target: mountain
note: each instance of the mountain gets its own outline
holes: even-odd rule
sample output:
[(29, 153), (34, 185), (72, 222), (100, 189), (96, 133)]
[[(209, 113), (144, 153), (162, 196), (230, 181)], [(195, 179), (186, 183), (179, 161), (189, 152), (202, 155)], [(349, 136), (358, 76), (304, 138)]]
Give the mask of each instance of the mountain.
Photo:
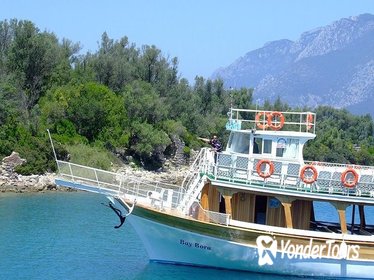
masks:
[(341, 19), (327, 26), (319, 28), (303, 33), (298, 41), (282, 40), (274, 41), (266, 44), (261, 48), (249, 52), (227, 67), (218, 69), (213, 73), (212, 78), (220, 78), (225, 82), (225, 86), (234, 88), (247, 87), (254, 87), (254, 99), (262, 101), (266, 99), (273, 100), (279, 96), (283, 100), (293, 106), (306, 106), (328, 105), (340, 108), (346, 108), (355, 113), (370, 113), (374, 117), (374, 16), (370, 14), (363, 14), (358, 16)]

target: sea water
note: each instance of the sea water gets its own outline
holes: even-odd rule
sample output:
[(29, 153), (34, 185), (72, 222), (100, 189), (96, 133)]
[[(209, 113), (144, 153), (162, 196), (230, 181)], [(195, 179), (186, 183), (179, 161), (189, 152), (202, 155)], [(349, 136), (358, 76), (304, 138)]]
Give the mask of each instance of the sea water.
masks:
[(298, 279), (293, 277), (280, 276), (202, 268), (162, 264), (149, 262), (145, 249), (130, 224), (126, 222), (119, 230), (113, 227), (119, 223), (118, 217), (107, 207), (101, 204), (107, 204), (107, 199), (102, 195), (80, 192), (70, 193), (20, 194), (0, 194), (0, 279), (160, 279), (164, 280), (173, 279), (215, 280), (220, 279), (270, 279), (274, 280), (287, 279)]

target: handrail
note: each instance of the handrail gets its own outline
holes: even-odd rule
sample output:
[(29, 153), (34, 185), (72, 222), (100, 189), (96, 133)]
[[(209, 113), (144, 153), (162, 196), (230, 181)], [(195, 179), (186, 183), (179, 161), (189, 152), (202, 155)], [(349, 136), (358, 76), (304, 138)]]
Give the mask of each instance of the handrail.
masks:
[(201, 168), (204, 162), (206, 162), (206, 156), (208, 149), (206, 148), (202, 148), (199, 152), (189, 169), (189, 173), (184, 179), (181, 185), (183, 189), (187, 190), (190, 183), (192, 181), (196, 174)]
[[(274, 113), (274, 123), (283, 124), (278, 128), (284, 131), (291, 131), (315, 133), (316, 123), (316, 114), (312, 112), (292, 112), (282, 111), (278, 112), (266, 110), (240, 109), (231, 108), (228, 114), (229, 119), (225, 127), (229, 130), (255, 129), (258, 130), (271, 130), (271, 123), (269, 123), (269, 119), (271, 122)], [(281, 116), (281, 120), (276, 120), (275, 116)]]
[[(183, 203), (191, 203), (196, 197), (194, 191), (196, 186), (190, 186), (192, 192), (187, 194), (180, 186), (143, 179), (136, 177), (102, 170), (72, 163), (58, 160), (57, 163), (59, 166), (59, 182), (73, 182), (77, 188), (81, 188), (90, 191), (97, 192), (108, 195), (126, 196), (133, 197), (134, 204), (129, 209), (129, 214), (131, 213), (138, 199), (156, 199), (149, 195), (153, 192), (160, 195), (159, 199), (160, 207), (169, 207), (176, 210)], [(229, 223), (230, 215), (206, 210), (199, 205), (199, 210), (203, 220), (226, 225)], [(166, 192), (170, 192), (171, 198), (171, 203), (168, 205), (163, 195)], [(65, 186), (72, 186), (70, 183)], [(200, 154), (204, 155), (205, 151)], [(192, 177), (196, 179), (197, 177)]]
[[(204, 209), (200, 203), (196, 202), (197, 203), (199, 208), (198, 209), (199, 213), (193, 213), (192, 216), (196, 216), (196, 214), (199, 215), (201, 220), (203, 220), (219, 224), (228, 225), (230, 224), (231, 214), (221, 213)], [(193, 217), (196, 218), (198, 217)]]
[[(63, 161), (57, 160), (58, 165), (60, 170), (59, 175), (64, 177), (70, 178), (74, 182), (78, 181), (87, 182), (95, 185), (98, 187), (108, 186), (113, 190), (118, 190), (120, 183), (125, 184), (131, 182), (135, 182), (141, 184), (145, 186), (153, 187), (155, 183), (153, 180), (141, 178), (129, 175), (122, 174), (81, 165)], [(181, 186), (162, 182), (157, 183), (164, 188), (179, 189)]]
[(349, 164), (333, 163), (329, 162), (313, 161), (304, 161), (306, 165), (307, 164), (312, 165), (318, 167), (318, 166), (323, 167), (329, 167), (348, 168), (353, 168), (359, 170), (373, 170), (374, 172), (374, 166), (370, 166), (353, 164)]
[[(307, 161), (304, 163), (300, 162), (284, 161), (280, 159), (271, 159), (272, 163), (277, 166), (271, 176), (265, 179), (258, 174), (256, 169), (259, 159), (254, 158), (247, 156), (235, 154), (235, 160), (231, 159), (233, 155), (223, 152), (218, 154), (218, 159), (217, 163), (211, 162), (207, 162), (204, 167), (201, 167), (201, 173), (214, 180), (221, 180), (224, 182), (231, 182), (244, 185), (261, 185), (273, 188), (307, 191), (319, 193), (326, 193), (346, 196), (353, 193), (357, 196), (366, 197), (374, 197), (374, 166), (364, 166), (348, 164), (340, 164), (320, 162), (313, 162)], [(301, 179), (301, 170), (304, 166), (311, 164), (316, 168), (318, 175), (316, 181), (309, 183), (304, 183)], [(340, 176), (348, 169), (354, 169), (358, 175), (357, 184), (351, 189), (345, 187)], [(322, 175), (321, 171), (326, 171), (329, 177), (325, 179), (325, 174)], [(239, 157), (242, 163), (238, 165)], [(221, 159), (221, 154), (226, 156)], [(247, 162), (243, 167), (243, 163)]]

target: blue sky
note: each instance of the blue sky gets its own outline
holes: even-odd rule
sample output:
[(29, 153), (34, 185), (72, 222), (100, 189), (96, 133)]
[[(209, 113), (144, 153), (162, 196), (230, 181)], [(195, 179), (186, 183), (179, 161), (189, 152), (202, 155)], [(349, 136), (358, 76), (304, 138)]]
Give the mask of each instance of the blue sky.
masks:
[(111, 39), (119, 39), (125, 36), (138, 47), (145, 44), (158, 46), (165, 56), (178, 57), (180, 74), (192, 82), (196, 74), (208, 78), (217, 68), (226, 66), (249, 51), (262, 47), (267, 42), (280, 39), (297, 40), (303, 32), (329, 24), (343, 17), (355, 16), (364, 13), (374, 14), (374, 0), (225, 0), (108, 0), (104, 1), (88, 0), (0, 0), (0, 20), (15, 18), (32, 20), (39, 29), (55, 33), (60, 39), (67, 38), (75, 42), (80, 42), (84, 52), (97, 50), (102, 33), (106, 31)]

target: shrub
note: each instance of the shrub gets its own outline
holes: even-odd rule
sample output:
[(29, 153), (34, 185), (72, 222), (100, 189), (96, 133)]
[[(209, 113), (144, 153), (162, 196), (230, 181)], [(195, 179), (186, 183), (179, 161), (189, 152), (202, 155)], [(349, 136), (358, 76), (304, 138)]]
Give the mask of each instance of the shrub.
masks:
[(105, 170), (110, 170), (114, 164), (118, 164), (119, 162), (117, 158), (112, 154), (105, 149), (100, 147), (93, 147), (83, 144), (76, 144), (78, 145), (65, 146), (70, 155), (70, 161), (74, 163), (92, 167)]

